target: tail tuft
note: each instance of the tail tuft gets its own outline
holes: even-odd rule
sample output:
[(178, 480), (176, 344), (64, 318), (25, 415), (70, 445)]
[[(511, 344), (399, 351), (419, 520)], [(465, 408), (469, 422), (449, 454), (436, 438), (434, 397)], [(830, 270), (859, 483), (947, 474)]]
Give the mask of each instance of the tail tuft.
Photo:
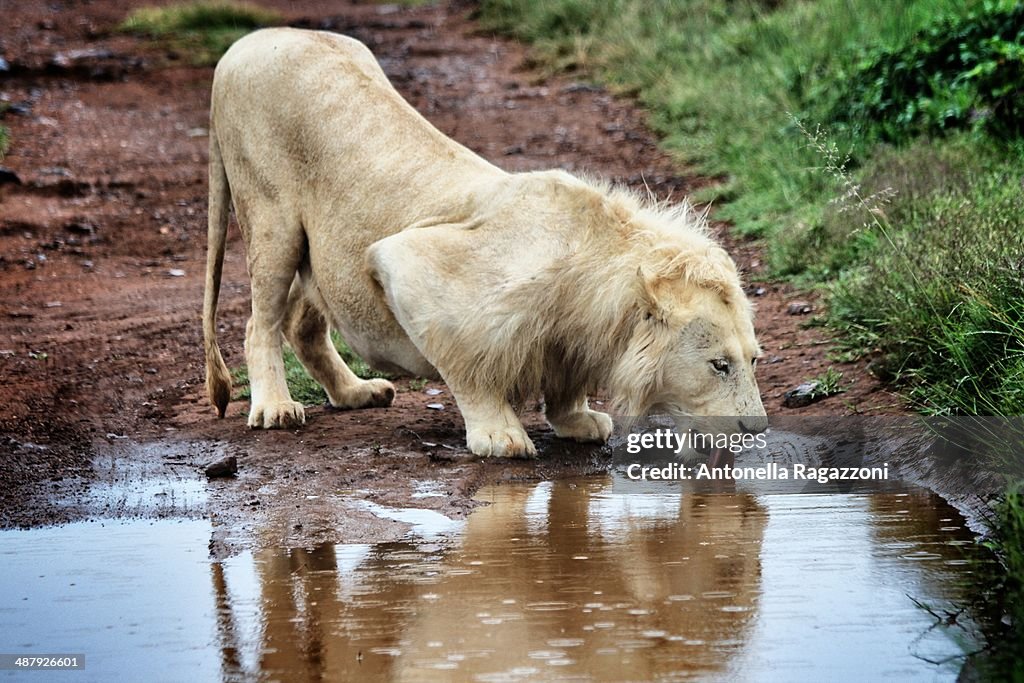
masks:
[(206, 360), (206, 381), (207, 393), (211, 401), (216, 408), (220, 419), (224, 417), (230, 400), (231, 392), (231, 375), (218, 348), (214, 348), (212, 355), (208, 353)]

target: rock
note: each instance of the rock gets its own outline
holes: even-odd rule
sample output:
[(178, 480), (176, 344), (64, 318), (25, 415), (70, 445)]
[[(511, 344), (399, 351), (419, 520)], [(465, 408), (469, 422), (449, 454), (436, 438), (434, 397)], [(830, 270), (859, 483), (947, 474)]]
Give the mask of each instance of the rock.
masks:
[(425, 405), (428, 409), (437, 410), (444, 410), (444, 405), (440, 403), (430, 403)]
[(19, 176), (11, 169), (0, 165), (0, 185), (11, 184), (21, 185), (22, 182)]
[(8, 61), (2, 57), (0, 57), (0, 72), (10, 72), (10, 65)]
[(85, 48), (56, 53), (52, 58), (50, 63), (58, 68), (67, 69), (82, 61), (110, 59), (115, 56), (113, 52), (109, 50), (100, 48)]
[(764, 296), (767, 292), (766, 288), (762, 287), (758, 287), (753, 291), (754, 296)]
[(236, 475), (238, 471), (237, 457), (233, 456), (229, 456), (208, 465), (203, 469), (208, 478), (218, 478), (231, 477)]
[(22, 116), (26, 116), (31, 113), (33, 105), (31, 101), (26, 100), (21, 102), (10, 104), (2, 113)]
[(795, 301), (788, 304), (787, 311), (787, 315), (805, 315), (810, 313), (814, 310), (810, 303), (803, 301)]
[(174, 277), (184, 277), (187, 273), (181, 269), (170, 269), (167, 271), (169, 276)]
[(602, 87), (588, 83), (578, 82), (573, 82), (561, 89), (559, 93), (567, 94), (583, 92), (592, 93), (598, 93), (603, 91)]
[(86, 221), (72, 221), (64, 226), (67, 231), (74, 233), (86, 235), (93, 235), (96, 231), (96, 226), (90, 222)]
[(786, 392), (783, 397), (783, 406), (789, 408), (798, 408), (806, 406), (825, 398), (825, 394), (819, 391), (819, 382), (815, 381), (809, 381), (801, 384), (795, 388)]
[(424, 393), (430, 396), (436, 396), (442, 394), (443, 390), (438, 389), (434, 388), (427, 388)]

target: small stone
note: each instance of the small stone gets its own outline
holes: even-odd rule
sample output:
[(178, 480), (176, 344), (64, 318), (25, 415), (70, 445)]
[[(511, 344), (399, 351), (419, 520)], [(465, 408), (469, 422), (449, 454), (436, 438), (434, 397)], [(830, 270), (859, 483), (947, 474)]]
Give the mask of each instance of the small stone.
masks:
[(428, 409), (437, 410), (444, 410), (444, 405), (440, 403), (430, 403), (425, 405)]
[(787, 315), (805, 315), (810, 313), (813, 311), (813, 307), (808, 302), (800, 301), (796, 301), (788, 304), (787, 309)]
[(203, 469), (208, 478), (218, 478), (231, 477), (236, 475), (238, 471), (237, 457), (233, 456), (229, 456), (208, 465)]
[(560, 89), (560, 93), (567, 94), (576, 93), (580, 92), (597, 93), (601, 92), (603, 89), (599, 86), (587, 83), (579, 82), (574, 82)]
[(823, 392), (818, 392), (819, 383), (816, 381), (810, 381), (800, 384), (795, 388), (786, 392), (783, 397), (783, 406), (789, 408), (798, 408), (807, 406), (826, 397)]
[(0, 185), (9, 184), (14, 184), (19, 185), (23, 183), (20, 178), (11, 168), (0, 166)]
[(757, 287), (753, 292), (755, 296), (764, 296), (767, 292), (766, 288), (762, 287)]
[(427, 388), (424, 393), (430, 396), (436, 396), (442, 394), (443, 392), (442, 390), (435, 388)]
[(86, 221), (73, 221), (64, 226), (67, 231), (78, 234), (91, 235), (95, 234), (96, 230), (96, 226), (90, 222)]
[(179, 269), (168, 269), (168, 275), (172, 277), (184, 277), (187, 273), (183, 270)]

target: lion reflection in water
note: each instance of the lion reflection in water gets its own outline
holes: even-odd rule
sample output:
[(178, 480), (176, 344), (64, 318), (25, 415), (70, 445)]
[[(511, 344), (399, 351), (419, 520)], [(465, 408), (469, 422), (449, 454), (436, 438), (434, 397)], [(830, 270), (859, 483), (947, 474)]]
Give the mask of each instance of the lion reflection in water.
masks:
[[(648, 680), (668, 674), (722, 671), (729, 650), (743, 643), (758, 605), (761, 575), (759, 556), (766, 523), (766, 511), (748, 494), (615, 495), (606, 484), (553, 482), (530, 487), (501, 487), (490, 490), (497, 503), (473, 512), (461, 537), (452, 543), (399, 542), (362, 546), (322, 545), (312, 550), (266, 550), (255, 554), (263, 626), (259, 642), (250, 644), (262, 675), (280, 675), (292, 680), (473, 680), (519, 672), (521, 681), (551, 673), (586, 675), (598, 680)], [(235, 633), (226, 618), (222, 632), (228, 668), (242, 673)], [(219, 582), (225, 607), (228, 593)]]

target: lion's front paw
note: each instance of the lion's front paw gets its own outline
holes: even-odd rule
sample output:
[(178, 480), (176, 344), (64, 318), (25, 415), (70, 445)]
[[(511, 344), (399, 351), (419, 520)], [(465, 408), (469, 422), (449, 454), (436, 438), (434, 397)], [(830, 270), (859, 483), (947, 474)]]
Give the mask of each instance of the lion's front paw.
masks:
[(495, 428), (480, 428), (467, 430), (467, 443), (470, 450), (478, 456), (491, 457), (536, 457), (536, 448), (520, 425), (514, 425)]
[(305, 423), (304, 408), (302, 404), (294, 401), (281, 401), (276, 403), (256, 404), (252, 405), (248, 420), (248, 426), (252, 428), (262, 428), (267, 429), (280, 428), (285, 429), (299, 426)]
[(557, 436), (561, 438), (570, 438), (580, 442), (594, 442), (605, 443), (611, 435), (613, 430), (613, 422), (609, 415), (602, 412), (587, 410), (568, 414), (555, 419), (549, 418), (549, 422), (553, 428)]
[(382, 407), (389, 407), (395, 398), (395, 390), (392, 383), (383, 379), (376, 378), (360, 382), (360, 384), (347, 390), (342, 396), (330, 398), (330, 406), (339, 409), (352, 409)]

